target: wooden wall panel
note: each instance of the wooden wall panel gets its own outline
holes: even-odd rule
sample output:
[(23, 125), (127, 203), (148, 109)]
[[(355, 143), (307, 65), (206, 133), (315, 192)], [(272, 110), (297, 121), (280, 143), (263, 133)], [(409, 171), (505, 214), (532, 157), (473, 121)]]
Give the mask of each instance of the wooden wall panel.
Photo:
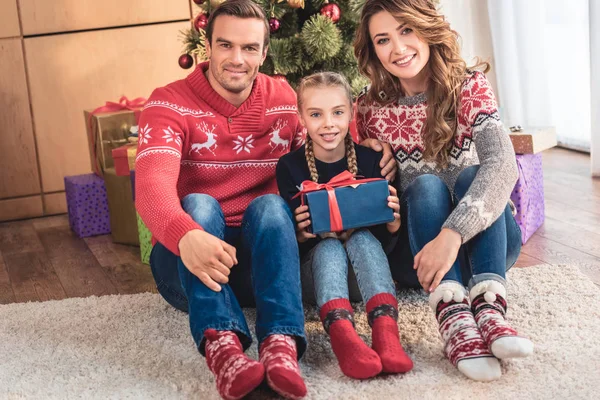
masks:
[(0, 198), (23, 196), (39, 193), (40, 187), (33, 132), (25, 72), (21, 39), (0, 39)]
[(22, 25), (24, 35), (83, 30), (98, 28), (113, 27), (185, 19), (190, 17), (189, 4), (182, 0), (51, 0), (19, 0)]
[(19, 36), (20, 34), (19, 20), (17, 6), (17, 0), (0, 0), (0, 38), (12, 37)]
[(40, 195), (36, 196), (33, 196), (21, 198), (13, 199), (0, 200), (0, 221), (6, 221), (29, 218), (36, 217), (43, 215), (42, 199)]
[(154, 88), (186, 76), (190, 72), (180, 68), (177, 62), (182, 46), (179, 37), (179, 31), (189, 27), (188, 21), (144, 26), (39, 37), (24, 39), (30, 85), (31, 100), (36, 128), (43, 192), (64, 191), (63, 176), (90, 172), (90, 164), (83, 110), (103, 105), (107, 100), (116, 101), (123, 94), (132, 99), (139, 96), (149, 96)]
[(59, 193), (44, 194), (44, 215), (53, 215), (66, 213), (67, 211), (66, 195), (65, 192), (57, 192)]

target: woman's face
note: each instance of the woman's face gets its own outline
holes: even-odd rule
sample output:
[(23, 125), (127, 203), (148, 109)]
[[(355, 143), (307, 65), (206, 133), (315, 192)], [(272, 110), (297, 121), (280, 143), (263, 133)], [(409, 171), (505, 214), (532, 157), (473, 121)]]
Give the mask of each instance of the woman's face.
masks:
[(388, 11), (382, 11), (372, 16), (369, 21), (369, 34), (377, 56), (384, 68), (391, 74), (399, 78), (403, 87), (419, 87), (426, 83), (425, 67), (429, 59), (430, 52), (429, 45), (418, 37), (411, 27), (402, 22), (397, 21)]

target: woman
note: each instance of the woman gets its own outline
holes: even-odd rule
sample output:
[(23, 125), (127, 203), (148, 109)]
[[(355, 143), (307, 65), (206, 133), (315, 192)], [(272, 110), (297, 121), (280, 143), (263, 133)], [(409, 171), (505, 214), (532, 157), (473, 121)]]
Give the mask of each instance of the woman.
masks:
[[(445, 354), (460, 371), (471, 379), (485, 381), (500, 378), (501, 371), (498, 359), (527, 356), (533, 352), (533, 343), (519, 335), (506, 321), (506, 271), (517, 259), (521, 246), (519, 229), (507, 203), (517, 177), (517, 169), (512, 145), (500, 122), (495, 97), (484, 74), (490, 68), (486, 62), (469, 69), (460, 55), (458, 37), (430, 0), (366, 0), (355, 42), (355, 51), (361, 72), (371, 80), (371, 85), (358, 98), (357, 130), (361, 139), (371, 138), (391, 143), (399, 168), (399, 187), (401, 194), (402, 231), (396, 247), (390, 256), (390, 263), (394, 277), (399, 283), (410, 286), (421, 285), (430, 295), (430, 304), (435, 313), (445, 345)], [(483, 66), (483, 72), (475, 71)]]

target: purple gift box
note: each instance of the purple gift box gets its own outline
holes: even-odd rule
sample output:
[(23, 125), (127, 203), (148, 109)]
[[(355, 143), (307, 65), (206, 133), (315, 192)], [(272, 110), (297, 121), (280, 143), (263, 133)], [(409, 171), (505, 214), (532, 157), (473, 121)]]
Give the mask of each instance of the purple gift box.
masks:
[(107, 234), (111, 232), (107, 197), (105, 184), (103, 179), (94, 174), (83, 174), (85, 175), (69, 176), (64, 178), (70, 227), (79, 237), (85, 237), (97, 235)]
[(542, 163), (542, 156), (539, 152), (538, 154), (531, 154), (517, 155), (516, 159), (519, 172), (519, 177), (515, 187), (511, 195), (511, 199), (516, 207), (517, 213), (515, 218), (521, 230), (523, 245), (543, 223), (545, 218), (545, 212)]

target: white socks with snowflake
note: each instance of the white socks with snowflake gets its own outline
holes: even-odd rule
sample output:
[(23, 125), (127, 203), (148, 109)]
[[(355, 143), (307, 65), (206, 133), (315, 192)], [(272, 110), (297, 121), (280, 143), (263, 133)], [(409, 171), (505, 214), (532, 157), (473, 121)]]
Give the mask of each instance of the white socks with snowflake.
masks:
[(430, 296), (429, 303), (435, 313), (439, 326), (439, 330), (445, 345), (445, 353), (449, 360), (466, 376), (477, 381), (489, 381), (497, 379), (501, 376), (501, 369), (498, 359), (502, 359), (528, 356), (533, 353), (533, 343), (528, 339), (518, 336), (516, 330), (509, 325), (505, 318), (507, 306), (506, 301), (506, 289), (500, 282), (493, 280), (487, 280), (476, 284), (471, 290), (467, 298), (467, 292), (463, 285), (453, 281), (442, 282)]
[(475, 285), (470, 291), (469, 295), (472, 307), (472, 311), (483, 338), (488, 345), (493, 355), (500, 359), (523, 357), (530, 356), (533, 352), (533, 344), (529, 339), (518, 336), (517, 331), (509, 325), (505, 318), (507, 308), (506, 297), (506, 289), (500, 282), (493, 280), (486, 280)]
[(469, 378), (478, 381), (489, 381), (497, 379), (502, 375), (499, 360), (492, 355), (479, 330), (470, 307), (466, 290), (463, 285), (452, 281), (441, 283), (430, 296), (429, 301), (431, 307), (434, 311), (439, 325), (439, 330), (445, 345), (445, 353), (451, 363), (457, 367), (459, 371)]

